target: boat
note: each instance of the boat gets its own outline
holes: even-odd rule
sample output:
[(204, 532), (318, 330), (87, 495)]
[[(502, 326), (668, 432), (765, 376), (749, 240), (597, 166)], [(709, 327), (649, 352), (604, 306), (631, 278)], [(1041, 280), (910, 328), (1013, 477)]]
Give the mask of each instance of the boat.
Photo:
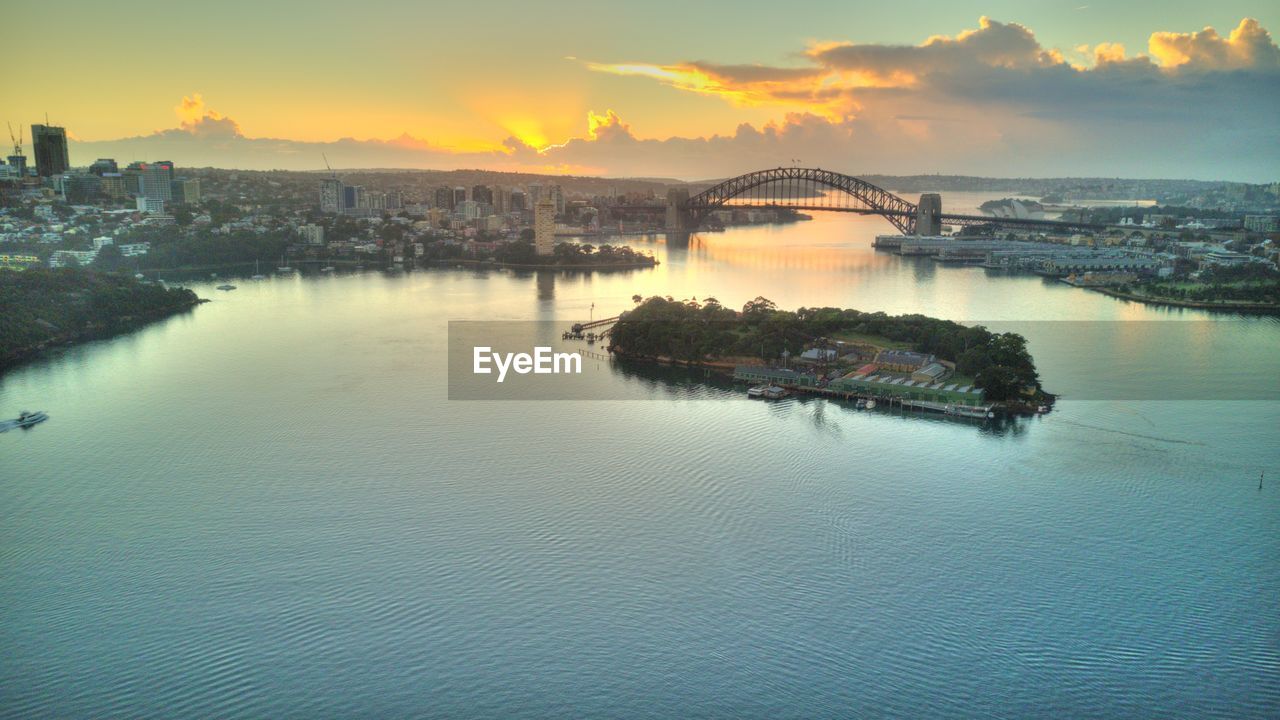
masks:
[(216, 287), (217, 290), (228, 291), (235, 290), (237, 286), (229, 284), (224, 284)]
[(28, 412), (23, 410), (15, 421), (18, 427), (28, 427), (48, 419), (48, 415), (42, 411)]
[(328, 266), (321, 268), (321, 272), (323, 273), (332, 272), (336, 269), (335, 268), (334, 266)]
[(780, 386), (770, 384), (766, 385), (754, 386), (748, 389), (747, 394), (749, 398), (756, 399), (780, 399), (785, 397), (790, 394), (788, 390)]
[(276, 268), (277, 272), (284, 274), (292, 273), (294, 269), (287, 265), (287, 255), (282, 257), (282, 265)]
[(143, 280), (146, 276), (142, 273), (137, 273), (133, 276), (138, 280)]
[(866, 409), (870, 410), (876, 408), (876, 402), (873, 398), (866, 401)]
[(265, 280), (266, 276), (260, 273), (259, 262), (258, 260), (255, 260), (255, 274), (251, 278), (252, 280), (257, 281)]

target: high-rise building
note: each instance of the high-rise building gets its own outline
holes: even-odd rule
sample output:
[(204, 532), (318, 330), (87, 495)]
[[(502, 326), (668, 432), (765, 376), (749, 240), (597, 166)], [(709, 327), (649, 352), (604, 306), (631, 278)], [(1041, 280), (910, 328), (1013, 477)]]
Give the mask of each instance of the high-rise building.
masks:
[(493, 208), (493, 212), (497, 215), (503, 215), (509, 212), (510, 194), (509, 189), (500, 186), (491, 187), (491, 203)]
[(467, 196), (467, 192), (465, 187), (458, 186), (454, 188), (453, 195), (453, 207), (456, 207), (460, 203), (468, 199)]
[(173, 163), (168, 161), (160, 161), (155, 163), (133, 162), (125, 169), (126, 182), (131, 186), (129, 190), (138, 196), (167, 202), (172, 200)]
[(171, 186), (171, 196), (174, 203), (179, 204), (193, 205), (199, 203), (201, 198), (201, 185), (198, 179), (179, 178), (172, 181)]
[(110, 173), (112, 174), (119, 173), (119, 169), (115, 160), (111, 158), (99, 158), (89, 166), (89, 172), (100, 177)]
[(543, 256), (553, 255), (555, 242), (554, 236), (555, 226), (555, 204), (551, 196), (542, 198), (535, 206), (534, 218), (535, 248), (538, 255)]
[(452, 187), (441, 187), (435, 189), (432, 202), (432, 206), (443, 210), (450, 211), (454, 208), (454, 195)]
[(547, 187), (546, 191), (554, 202), (557, 214), (564, 214), (565, 210), (565, 198), (561, 186), (557, 184), (553, 184)]
[(492, 189), (484, 185), (477, 185), (472, 188), (471, 199), (480, 203), (493, 203), (493, 193)]
[(27, 159), (25, 155), (16, 154), (7, 156), (7, 161), (13, 175), (19, 177), (25, 177), (27, 173), (26, 168)]
[(535, 209), (543, 195), (543, 185), (536, 183), (530, 183), (526, 189), (526, 206), (530, 209)]
[(33, 148), (38, 175), (42, 177), (50, 177), (65, 172), (70, 167), (66, 135), (64, 127), (37, 124), (32, 124), (31, 133)]
[(466, 200), (459, 203), (454, 214), (464, 220), (473, 220), (481, 217), (481, 203), (474, 200)]
[(319, 196), (320, 208), (322, 212), (336, 214), (342, 211), (344, 194), (342, 181), (335, 177), (321, 179), (319, 187)]
[(508, 205), (508, 212), (523, 212), (528, 207), (526, 193), (520, 190), (511, 190)]

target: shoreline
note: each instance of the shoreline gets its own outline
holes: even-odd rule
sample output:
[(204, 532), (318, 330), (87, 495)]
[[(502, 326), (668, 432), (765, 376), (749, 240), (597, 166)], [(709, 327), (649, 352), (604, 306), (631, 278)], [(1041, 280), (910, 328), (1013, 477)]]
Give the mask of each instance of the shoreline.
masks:
[(1248, 313), (1264, 315), (1280, 314), (1280, 304), (1254, 303), (1238, 301), (1219, 302), (1182, 300), (1171, 298), (1160, 298), (1121, 292), (1102, 287), (1094, 287), (1065, 283), (1075, 287), (1096, 292), (1118, 299), (1153, 305), (1178, 308)]
[(153, 323), (184, 313), (188, 313), (201, 304), (211, 302), (211, 300), (198, 297), (189, 302), (170, 308), (161, 308), (154, 311), (137, 315), (123, 316), (114, 320), (111, 324), (90, 327), (61, 333), (38, 344), (16, 348), (4, 356), (0, 356), (0, 374), (37, 359), (58, 348), (65, 348), (100, 340), (104, 340), (135, 331)]
[[(727, 361), (706, 360), (700, 361), (686, 361), (665, 357), (652, 357), (626, 356), (611, 352), (606, 349), (606, 354), (611, 358), (621, 361), (643, 364), (705, 369), (733, 379), (735, 368), (741, 363)], [(1042, 414), (1037, 410), (1041, 406), (1048, 406), (1051, 410), (1058, 397), (1050, 392), (1041, 391), (1043, 395), (1041, 402), (992, 402), (988, 406), (991, 410), (1007, 416), (1031, 416)], [(894, 402), (890, 399), (852, 393), (843, 393), (819, 387), (784, 383), (774, 383), (798, 394), (830, 398), (847, 402), (858, 398), (882, 400), (890, 407)], [(939, 413), (952, 417), (965, 417), (920, 406), (915, 409)]]
[(431, 260), (424, 264), (431, 266), (445, 266), (457, 264), (532, 270), (626, 270), (655, 268), (659, 263), (657, 261), (642, 263), (610, 264), (575, 264), (571, 265), (507, 263), (485, 260), (466, 259)]

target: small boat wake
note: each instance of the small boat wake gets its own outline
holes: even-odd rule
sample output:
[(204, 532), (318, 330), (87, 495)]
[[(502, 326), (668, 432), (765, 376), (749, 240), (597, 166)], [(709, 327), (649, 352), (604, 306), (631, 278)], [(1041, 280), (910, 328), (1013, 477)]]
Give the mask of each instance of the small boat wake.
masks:
[(0, 421), (0, 432), (6, 432), (11, 429), (16, 428), (26, 428), (47, 420), (49, 416), (44, 411), (29, 412), (23, 411), (17, 419)]

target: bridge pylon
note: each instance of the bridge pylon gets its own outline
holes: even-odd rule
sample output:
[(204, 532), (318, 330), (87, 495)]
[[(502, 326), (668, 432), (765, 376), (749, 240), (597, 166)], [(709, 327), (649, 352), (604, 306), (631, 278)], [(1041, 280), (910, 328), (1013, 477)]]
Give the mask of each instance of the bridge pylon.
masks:
[(915, 228), (915, 234), (921, 236), (936, 236), (941, 234), (941, 195), (936, 193), (927, 193), (921, 195), (917, 210)]
[(683, 232), (697, 229), (692, 227), (693, 221), (693, 215), (689, 208), (689, 191), (685, 188), (669, 188), (667, 194), (667, 202), (665, 227), (668, 232)]

